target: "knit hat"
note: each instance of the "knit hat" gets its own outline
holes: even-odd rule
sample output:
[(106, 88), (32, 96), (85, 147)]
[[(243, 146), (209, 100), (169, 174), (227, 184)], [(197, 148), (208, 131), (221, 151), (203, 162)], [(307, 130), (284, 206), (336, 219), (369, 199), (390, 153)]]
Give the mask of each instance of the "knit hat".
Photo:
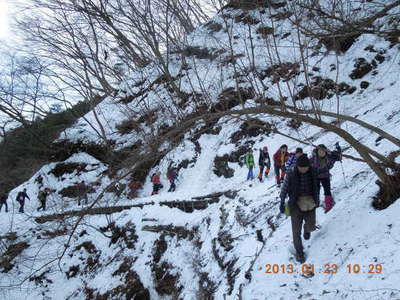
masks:
[(317, 148), (322, 150), (327, 151), (328, 150), (326, 146), (324, 144), (320, 144), (320, 146), (319, 144)]
[(307, 155), (305, 154), (301, 155), (297, 160), (297, 166), (300, 167), (309, 167), (310, 165), (310, 161)]
[(264, 146), (263, 149), (264, 152), (267, 152), (268, 151), (268, 147), (266, 146)]
[(303, 153), (303, 149), (299, 147), (297, 148), (296, 149), (295, 153)]

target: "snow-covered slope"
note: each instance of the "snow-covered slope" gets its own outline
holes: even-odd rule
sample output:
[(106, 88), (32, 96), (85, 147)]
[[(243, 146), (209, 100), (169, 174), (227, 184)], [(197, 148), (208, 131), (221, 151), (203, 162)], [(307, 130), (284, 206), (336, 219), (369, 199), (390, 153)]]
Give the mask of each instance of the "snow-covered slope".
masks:
[[(314, 149), (263, 129), (254, 133), (246, 129), (244, 120), (223, 118), (209, 127), (209, 132), (196, 135), (196, 130), (205, 125), (200, 122), (185, 134), (185, 138), (164, 155), (159, 162), (148, 170), (149, 175), (159, 170), (165, 187), (159, 195), (150, 196), (152, 186), (148, 175), (138, 198), (128, 200), (126, 188), (130, 178), (123, 178), (117, 187), (111, 187), (116, 172), (109, 172), (109, 166), (86, 153), (77, 153), (65, 161), (46, 165), (27, 182), (10, 193), (10, 199), (14, 199), (17, 192), (26, 187), (31, 198), (27, 205), (25, 214), (1, 214), (2, 251), (0, 284), (5, 299), (275, 299), (400, 299), (400, 290), (396, 288), (400, 270), (398, 246), (400, 242), (399, 202), (382, 211), (376, 211), (371, 206), (372, 197), (377, 193), (376, 177), (365, 164), (349, 159), (335, 165), (332, 171), (333, 194), (337, 203), (328, 215), (317, 209), (317, 223), (322, 227), (306, 242), (307, 264), (314, 265), (315, 275), (310, 278), (302, 276), (302, 265), (293, 262), (289, 249), (292, 243), (290, 219), (278, 214), (279, 191), (274, 185), (273, 174), (263, 182), (245, 180), (247, 172), (242, 159), (247, 150), (268, 146), (271, 155), (283, 144), (288, 144), (290, 152), (301, 145), (308, 154)], [(187, 41), (189, 55), (182, 51), (169, 57), (169, 70), (181, 92), (188, 97), (185, 103), (171, 91), (155, 65), (150, 65), (126, 79), (117, 96), (107, 98), (83, 118), (59, 137), (59, 141), (105, 144), (102, 134), (112, 141), (116, 151), (156, 139), (161, 125), (171, 126), (203, 106), (211, 110), (229, 94), (235, 100), (237, 83), (248, 99), (243, 103), (232, 101), (231, 109), (257, 106), (255, 94), (278, 100), (279, 95), (274, 76), (266, 75), (259, 80), (249, 69), (252, 63), (250, 37), (254, 47), (254, 65), (258, 74), (270, 74), (270, 67), (277, 64), (276, 54), (268, 53), (265, 39), (258, 28), (273, 25), (281, 62), (298, 63), (299, 53), (295, 33), (288, 19), (272, 19), (261, 9), (246, 11), (225, 8), (210, 23), (194, 31)], [(340, 57), (323, 50), (308, 58), (309, 76), (337, 81), (345, 87), (340, 93), (340, 111), (368, 122), (399, 138), (400, 111), (397, 96), (400, 85), (399, 47), (375, 35), (364, 34)], [(304, 124), (296, 130), (289, 127), (286, 120), (265, 115), (250, 116), (276, 125), (279, 131), (302, 140), (311, 139), (313, 145), (324, 143), (331, 149), (337, 140), (346, 148), (345, 143), (332, 133)], [(386, 155), (397, 149), (389, 141), (346, 121), (342, 126), (360, 141)], [(93, 207), (85, 208), (83, 218), (75, 199), (68, 194), (74, 184), (83, 180), (94, 188), (88, 196), (89, 205), (99, 198)], [(177, 201), (189, 206), (201, 201), (191, 199), (218, 192), (227, 192), (207, 199), (213, 199), (207, 207), (190, 212), (184, 207), (169, 207), (166, 202)], [(40, 187), (49, 187), (55, 191), (49, 198), (49, 209), (46, 213), (36, 212), (36, 194)], [(177, 192), (167, 193), (166, 170), (171, 165), (180, 167)], [(358, 80), (350, 77), (361, 57), (373, 67)], [(336, 88), (327, 88), (327, 97), (319, 102), (325, 111), (337, 110), (336, 97), (328, 97)], [(293, 80), (299, 93), (304, 86), (304, 75), (300, 67)], [(124, 120), (137, 121), (129, 133), (120, 131)], [(337, 273), (327, 273), (327, 264), (337, 266)], [(260, 22), (251, 24), (242, 21), (247, 15)], [(283, 95), (290, 95), (287, 84), (281, 84)], [(358, 157), (357, 152), (350, 148), (344, 154)], [(17, 212), (17, 204), (12, 200), (11, 211)], [(288, 274), (289, 264), (293, 264), (294, 273)], [(131, 167), (126, 165), (117, 175), (122, 174)], [(276, 265), (268, 274), (266, 265)], [(358, 264), (361, 272), (354, 274)], [(236, 66), (229, 62), (236, 58)], [(110, 207), (118, 208), (110, 213)]]

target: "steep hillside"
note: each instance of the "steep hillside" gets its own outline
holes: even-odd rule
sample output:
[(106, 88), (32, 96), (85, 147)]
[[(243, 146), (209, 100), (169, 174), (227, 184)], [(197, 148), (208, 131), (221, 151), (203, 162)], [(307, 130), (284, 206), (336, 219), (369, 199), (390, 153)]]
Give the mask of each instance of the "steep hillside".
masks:
[[(12, 214), (1, 212), (0, 224), (1, 250), (0, 266), (2, 294), (5, 299), (351, 299), (400, 299), (397, 283), (400, 271), (398, 246), (400, 239), (399, 201), (382, 210), (376, 210), (370, 205), (380, 188), (374, 183), (378, 178), (366, 164), (358, 159), (359, 153), (334, 133), (306, 123), (250, 110), (266, 104), (276, 107), (283, 99), (289, 102), (292, 94), (301, 108), (311, 107), (310, 94), (324, 111), (341, 113), (369, 123), (399, 138), (400, 109), (397, 95), (400, 85), (399, 44), (378, 34), (364, 33), (345, 41), (339, 56), (317, 37), (308, 39), (306, 65), (301, 62), (302, 51), (287, 2), (265, 1), (265, 5), (241, 4), (234, 0), (208, 23), (192, 32), (182, 49), (176, 49), (167, 57), (169, 74), (153, 63), (133, 74), (122, 83), (116, 96), (105, 98), (98, 106), (61, 134), (55, 143), (66, 147), (58, 162), (45, 165), (28, 181), (10, 192), (9, 203)], [(321, 226), (306, 243), (307, 264), (314, 265), (315, 276), (303, 276), (302, 265), (294, 262), (290, 250), (292, 240), (290, 219), (279, 213), (279, 190), (275, 185), (272, 171), (264, 182), (246, 180), (247, 171), (243, 156), (251, 149), (257, 150), (268, 145), (270, 156), (283, 144), (288, 144), (290, 152), (300, 145), (309, 155), (315, 146), (322, 143), (331, 149), (337, 141), (344, 147), (346, 157), (332, 169), (332, 185), (336, 206), (327, 214), (317, 209), (317, 223)], [(323, 118), (351, 133), (360, 142), (386, 156), (399, 148), (387, 139), (352, 122), (336, 122), (335, 118)], [(45, 186), (52, 189), (46, 212), (37, 212), (37, 191)], [(168, 194), (165, 173), (171, 165), (179, 170), (177, 190)], [(26, 187), (31, 200), (27, 202), (24, 214), (17, 214), (16, 194)], [(159, 170), (164, 187), (158, 195), (150, 196), (152, 188), (149, 176)], [(140, 180), (144, 186), (132, 200), (127, 186), (132, 179)], [(77, 199), (83, 196), (76, 184), (83, 181), (87, 187), (88, 204), (77, 206)], [(234, 115), (226, 112), (250, 108), (249, 115)], [(373, 13), (380, 9), (366, 3), (364, 9)], [(380, 21), (383, 30), (390, 19), (385, 16)], [(221, 114), (219, 118), (208, 119), (205, 113)], [(288, 273), (289, 264), (293, 265), (294, 273)]]

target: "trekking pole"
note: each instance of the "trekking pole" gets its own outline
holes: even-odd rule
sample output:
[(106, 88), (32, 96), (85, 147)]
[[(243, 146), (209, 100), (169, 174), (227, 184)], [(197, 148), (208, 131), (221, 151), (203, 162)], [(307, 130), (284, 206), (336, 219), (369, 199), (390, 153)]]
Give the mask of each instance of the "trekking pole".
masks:
[(345, 187), (348, 188), (346, 180), (346, 178), (343, 165), (342, 161), (340, 161), (342, 170), (343, 177), (344, 179)]

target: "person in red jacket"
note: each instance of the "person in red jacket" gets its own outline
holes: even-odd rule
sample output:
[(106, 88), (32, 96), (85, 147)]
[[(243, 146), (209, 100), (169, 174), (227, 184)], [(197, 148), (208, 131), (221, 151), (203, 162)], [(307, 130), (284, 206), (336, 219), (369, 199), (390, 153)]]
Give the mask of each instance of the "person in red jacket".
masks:
[(151, 179), (152, 184), (153, 182), (153, 190), (151, 195), (159, 194), (158, 193), (158, 191), (163, 188), (163, 184), (162, 186), (160, 179), (161, 174), (162, 173), (158, 172), (154, 174), (153, 175)]
[(277, 185), (279, 188), (285, 176), (285, 164), (287, 161), (289, 157), (288, 149), (287, 145), (283, 144), (274, 155), (273, 157), (274, 163), (274, 167)]

